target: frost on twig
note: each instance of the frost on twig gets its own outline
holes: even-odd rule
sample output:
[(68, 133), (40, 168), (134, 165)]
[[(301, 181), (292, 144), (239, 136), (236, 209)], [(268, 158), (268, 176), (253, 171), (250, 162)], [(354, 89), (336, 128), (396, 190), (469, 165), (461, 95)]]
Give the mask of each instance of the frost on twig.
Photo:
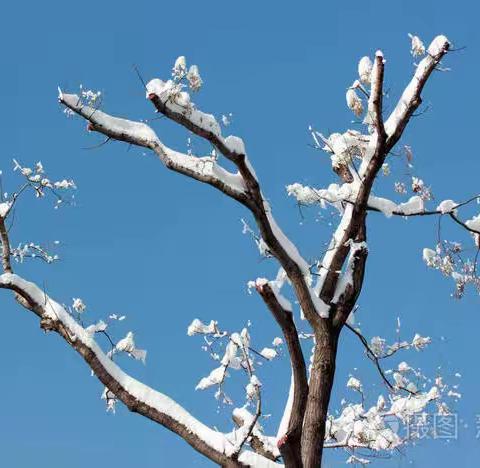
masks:
[[(343, 408), (338, 416), (331, 415), (328, 420), (325, 447), (332, 448), (344, 447), (348, 450), (369, 450), (371, 454), (394, 451), (419, 438), (421, 434), (418, 423), (430, 417), (433, 411), (439, 414), (450, 414), (450, 409), (447, 400), (456, 400), (461, 397), (456, 385), (450, 386), (444, 383), (444, 379), (439, 375), (432, 379), (426, 377), (419, 369), (415, 369), (404, 361), (399, 362), (397, 366), (389, 369), (383, 369), (378, 362), (389, 359), (398, 352), (411, 349), (422, 350), (431, 342), (430, 338), (416, 334), (411, 341), (397, 341), (390, 345), (386, 345), (386, 340), (380, 337), (374, 337), (368, 342), (357, 328), (354, 332), (360, 337), (365, 347), (367, 356), (373, 359), (387, 384), (388, 396), (381, 394), (372, 399), (377, 402), (369, 407), (366, 402), (370, 399), (359, 377), (350, 376), (345, 386), (360, 396), (360, 403), (349, 403), (342, 401)], [(387, 376), (393, 376), (392, 384), (387, 380)]]
[(112, 351), (107, 355), (111, 356), (123, 352), (137, 360), (141, 360), (145, 364), (146, 357), (147, 351), (142, 349), (138, 349), (135, 344), (133, 332), (128, 332), (126, 336), (117, 342), (115, 346)]
[[(187, 332), (188, 336), (197, 335), (203, 335), (204, 339), (203, 350), (209, 353), (210, 357), (219, 365), (210, 372), (207, 376), (202, 378), (197, 384), (196, 389), (200, 390), (204, 390), (213, 386), (217, 387), (215, 398), (222, 401), (227, 404), (233, 404), (232, 399), (224, 392), (224, 386), (226, 378), (230, 376), (229, 371), (242, 371), (249, 381), (246, 387), (247, 400), (254, 396), (252, 379), (255, 368), (255, 360), (252, 354), (267, 361), (273, 359), (276, 355), (276, 351), (265, 348), (260, 352), (255, 350), (251, 345), (250, 335), (247, 328), (242, 329), (241, 333), (236, 332), (232, 333), (227, 332), (220, 329), (217, 322), (213, 320), (207, 325), (202, 322), (198, 319), (194, 319), (189, 326)], [(223, 357), (218, 351), (224, 346)]]

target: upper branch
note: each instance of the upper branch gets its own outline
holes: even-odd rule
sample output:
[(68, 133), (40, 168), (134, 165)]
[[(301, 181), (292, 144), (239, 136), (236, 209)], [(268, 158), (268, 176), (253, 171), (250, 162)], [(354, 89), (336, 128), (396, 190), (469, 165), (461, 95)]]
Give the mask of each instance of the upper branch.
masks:
[[(368, 106), (368, 117), (374, 131), (359, 171), (359, 178), (353, 183), (357, 188), (352, 205), (347, 206), (327, 252), (324, 257), (322, 263), (323, 270), (317, 288), (320, 297), (326, 304), (331, 304), (336, 291), (342, 267), (351, 249), (351, 242), (362, 244), (366, 239), (365, 219), (368, 201), (375, 178), (382, 165), (385, 158), (385, 146), (386, 136), (384, 128), (382, 113), (384, 66), (384, 56), (379, 50), (376, 54), (374, 67), (372, 71), (372, 89)], [(363, 279), (363, 274), (368, 249), (361, 249), (359, 260), (356, 264), (358, 271), (356, 275), (358, 281), (351, 285), (356, 288), (349, 293), (348, 298), (356, 298), (359, 293)], [(334, 321), (339, 324), (339, 314), (345, 321), (349, 313), (348, 307), (354, 307), (350, 300), (338, 305)], [(343, 299), (347, 299), (346, 294)]]
[(67, 94), (60, 92), (59, 99), (61, 103), (88, 121), (88, 129), (101, 133), (112, 139), (122, 141), (154, 151), (167, 168), (213, 186), (227, 195), (242, 203), (246, 201), (245, 187), (240, 175), (230, 173), (223, 168), (211, 157), (197, 157), (181, 153), (169, 148), (161, 142), (152, 128), (145, 124), (111, 116), (99, 110), (83, 104), (77, 95)]
[(450, 43), (445, 36), (441, 35), (435, 38), (430, 45), (427, 52), (427, 56), (418, 64), (416, 71), (412, 79), (404, 91), (395, 108), (385, 123), (385, 129), (388, 136), (387, 145), (388, 151), (392, 148), (400, 138), (409, 120), (422, 101), (421, 94), (424, 86), (432, 73), (440, 61), (450, 48)]
[(382, 139), (385, 137), (385, 131), (383, 119), (383, 93), (384, 71), (384, 65), (385, 63), (382, 51), (377, 51), (371, 77), (371, 92), (368, 104), (368, 111), (378, 137)]

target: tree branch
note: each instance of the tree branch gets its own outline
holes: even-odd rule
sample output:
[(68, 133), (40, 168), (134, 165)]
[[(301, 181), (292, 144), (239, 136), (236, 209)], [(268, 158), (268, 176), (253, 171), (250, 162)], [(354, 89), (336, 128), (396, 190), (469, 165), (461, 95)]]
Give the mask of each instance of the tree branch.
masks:
[(147, 96), (158, 112), (184, 127), (198, 136), (207, 140), (226, 158), (235, 164), (243, 179), (249, 195), (249, 200), (245, 204), (251, 211), (256, 221), (262, 237), (287, 274), (294, 287), (307, 320), (313, 325), (319, 321), (320, 309), (325, 309), (325, 305), (317, 302), (305, 281), (305, 277), (308, 273), (308, 265), (300, 255), (297, 249), (280, 229), (273, 218), (269, 204), (264, 199), (255, 173), (248, 159), (243, 141), (239, 138), (234, 136), (223, 138), (220, 129), (213, 116), (204, 113), (193, 108), (187, 108), (179, 104), (169, 96), (167, 84), (160, 80), (154, 79), (147, 84)]
[(2, 248), (2, 265), (4, 273), (12, 273), (11, 260), (11, 250), (8, 233), (5, 224), (5, 217), (0, 216), (0, 236)]
[(287, 309), (279, 300), (271, 285), (267, 282), (265, 283), (257, 283), (256, 289), (262, 298), (278, 324), (282, 330), (286, 342), (290, 357), (293, 380), (293, 400), (285, 433), (279, 435), (278, 447), (284, 459), (286, 466), (301, 466), (301, 445), (300, 447), (303, 421), (308, 393), (308, 382), (305, 361), (298, 336), (298, 332), (294, 323), (292, 311)]
[(121, 401), (133, 412), (138, 413), (178, 434), (195, 449), (220, 465), (229, 466), (253, 466), (257, 463), (265, 463), (265, 466), (274, 467), (278, 465), (252, 452), (242, 453), (235, 463), (230, 457), (233, 445), (224, 434), (211, 429), (193, 417), (182, 407), (164, 394), (156, 391), (128, 375), (106, 356), (94, 339), (64, 308), (49, 297), (37, 286), (14, 274), (6, 273), (0, 276), (0, 288), (12, 290), (22, 297), (28, 309), (32, 311), (41, 319), (40, 324), (45, 331), (56, 331), (73, 348), (81, 355), (98, 379)]
[(385, 129), (388, 136), (386, 148), (389, 152), (400, 138), (412, 115), (422, 102), (421, 93), (431, 74), (444, 56), (448, 51), (450, 47), (450, 43), (445, 36), (437, 36), (429, 46), (427, 55), (418, 65), (415, 73), (412, 79), (404, 91), (395, 108), (387, 120), (385, 125)]
[[(254, 426), (251, 432), (250, 437), (249, 444), (252, 449), (257, 453), (262, 456), (268, 459), (273, 461), (277, 461), (279, 457), (279, 452), (267, 443), (264, 435)], [(241, 412), (234, 410), (232, 417), (235, 424), (239, 427), (243, 427), (247, 422), (245, 419), (245, 415), (243, 414), (246, 410), (242, 408)]]
[[(368, 357), (375, 365), (382, 379), (388, 388), (392, 392), (396, 392), (396, 390), (403, 390), (408, 393), (416, 396), (417, 392), (412, 391), (407, 388), (403, 386), (399, 386), (398, 385), (396, 389), (393, 384), (387, 378), (385, 373), (380, 364), (380, 359), (371, 348), (368, 342), (364, 336), (356, 329), (349, 324), (345, 322), (345, 327), (351, 331), (358, 337), (362, 344), (365, 348), (366, 353)], [(388, 357), (396, 353), (393, 353), (389, 355), (383, 357)]]
[(92, 108), (83, 104), (77, 95), (67, 94), (60, 92), (59, 101), (74, 112), (88, 121), (88, 130), (96, 131), (114, 140), (122, 141), (154, 151), (167, 168), (212, 186), (234, 199), (244, 204), (246, 200), (245, 188), (242, 178), (239, 174), (232, 174), (217, 164), (213, 158), (209, 157), (201, 158), (184, 154), (171, 149), (162, 143), (152, 128), (145, 124), (111, 116), (97, 109)]

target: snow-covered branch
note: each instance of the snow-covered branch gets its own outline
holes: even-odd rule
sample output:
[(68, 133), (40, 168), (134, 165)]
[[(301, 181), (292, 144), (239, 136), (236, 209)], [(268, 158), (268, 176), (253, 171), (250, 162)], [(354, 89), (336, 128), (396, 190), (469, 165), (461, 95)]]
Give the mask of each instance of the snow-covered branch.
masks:
[[(94, 339), (94, 335), (81, 326), (63, 307), (52, 299), (38, 286), (13, 273), (4, 273), (0, 278), (0, 288), (12, 290), (23, 298), (23, 304), (39, 316), (42, 329), (46, 331), (55, 331), (82, 356), (97, 378), (120, 400), (132, 411), (142, 415), (178, 434), (194, 448), (215, 462), (221, 464), (236, 463), (230, 458), (234, 451), (234, 445), (229, 440), (226, 434), (213, 430), (196, 419), (181, 406), (169, 397), (140, 382), (127, 374), (106, 355)], [(238, 466), (256, 466), (260, 463), (274, 467), (279, 465), (255, 453), (244, 451), (238, 457)]]
[(388, 151), (397, 143), (401, 136), (412, 115), (422, 102), (421, 93), (430, 76), (450, 48), (450, 41), (443, 35), (438, 35), (432, 42), (428, 48), (426, 55), (417, 66), (416, 72), (410, 82), (405, 89), (396, 106), (385, 123), (385, 129), (388, 136), (387, 143)]
[[(275, 443), (275, 438), (269, 437), (264, 435), (258, 422), (254, 423), (249, 436), (249, 444), (254, 451), (264, 457), (273, 461), (277, 461), (280, 456), (280, 453)], [(232, 419), (239, 428), (251, 427), (255, 417), (245, 408), (235, 408), (232, 415)]]
[(64, 93), (60, 90), (59, 101), (73, 112), (79, 115), (88, 121), (88, 130), (100, 132), (111, 139), (122, 141), (154, 151), (167, 168), (213, 186), (238, 201), (245, 203), (245, 188), (242, 178), (239, 174), (232, 174), (220, 166), (213, 157), (197, 157), (181, 153), (169, 148), (161, 142), (153, 129), (146, 124), (111, 116), (98, 109), (85, 105), (77, 95)]
[[(458, 216), (458, 209), (480, 198), (480, 194), (472, 197), (465, 201), (457, 203), (450, 199), (444, 200), (434, 209), (426, 209), (424, 200), (420, 196), (416, 195), (412, 196), (407, 202), (398, 203), (386, 198), (370, 195), (368, 199), (367, 210), (383, 213), (388, 218), (394, 216), (406, 217), (425, 216), (438, 216), (447, 215), (466, 230), (474, 234), (480, 234), (480, 222), (478, 227), (473, 218), (463, 222)], [(287, 186), (288, 195), (292, 196), (297, 200), (299, 204), (305, 205), (320, 204), (322, 207), (328, 204), (336, 208), (340, 213), (344, 212), (346, 204), (354, 204), (357, 194), (357, 187), (354, 183), (340, 185), (336, 184), (332, 184), (326, 189), (318, 189), (308, 186), (304, 186), (298, 183), (294, 183)]]

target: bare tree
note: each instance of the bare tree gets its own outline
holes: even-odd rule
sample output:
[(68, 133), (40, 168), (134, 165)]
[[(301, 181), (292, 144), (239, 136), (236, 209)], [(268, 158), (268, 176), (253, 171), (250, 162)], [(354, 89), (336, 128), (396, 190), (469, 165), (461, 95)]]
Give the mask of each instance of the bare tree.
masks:
[[(256, 375), (253, 353), (269, 360), (276, 355), (275, 349), (255, 350), (246, 329), (238, 333), (227, 333), (213, 320), (209, 325), (194, 319), (188, 334), (201, 334), (212, 349), (217, 340), (225, 340), (226, 348), (223, 358), (212, 352), (218, 365), (196, 388), (218, 387), (217, 396), (221, 395), (227, 369), (243, 369), (248, 380), (247, 397), (254, 409), (237, 408), (232, 415), (236, 427), (229, 433), (220, 432), (198, 421), (175, 401), (129, 376), (114, 361), (114, 354), (124, 352), (138, 359), (145, 360), (145, 352), (136, 348), (132, 333), (117, 342), (111, 340), (111, 348), (106, 354), (95, 340), (96, 333), (107, 334), (107, 325), (103, 322), (84, 327), (78, 315), (85, 307), (80, 299), (74, 301), (73, 310), (54, 302), (44, 290), (14, 273), (11, 259), (38, 256), (49, 262), (55, 259), (39, 246), (31, 244), (13, 249), (6, 223), (20, 194), (32, 189), (37, 196), (49, 191), (58, 196), (57, 191), (73, 187), (72, 181), (51, 182), (44, 174), (43, 167), (29, 168), (16, 163), (16, 167), (26, 180), (22, 188), (0, 205), (0, 227), (3, 273), (0, 277), (0, 287), (13, 291), (20, 304), (37, 315), (44, 330), (56, 332), (81, 355), (105, 389), (104, 396), (110, 408), (118, 399), (130, 409), (176, 433), (200, 453), (222, 466), (281, 466), (311, 468), (321, 466), (323, 449), (343, 447), (349, 452), (351, 463), (367, 463), (356, 451), (393, 451), (407, 442), (385, 425), (385, 419), (392, 416), (403, 422), (435, 401), (445, 413), (449, 410), (441, 398), (445, 386), (441, 381), (427, 391), (420, 391), (404, 374), (409, 370), (404, 366), (390, 380), (382, 365), (383, 360), (404, 349), (421, 349), (429, 343), (429, 338), (416, 335), (410, 342), (398, 341), (388, 346), (381, 340), (367, 340), (351, 321), (362, 288), (367, 257), (367, 215), (369, 211), (381, 212), (388, 216), (447, 216), (473, 235), (478, 247), (480, 231), (480, 217), (463, 222), (457, 210), (479, 197), (473, 197), (461, 204), (446, 200), (433, 210), (425, 209), (424, 183), (417, 178), (413, 197), (401, 204), (372, 194), (373, 185), (422, 101), (421, 94), (426, 83), (450, 49), (450, 43), (444, 35), (436, 37), (427, 50), (418, 37), (412, 36), (412, 53), (423, 57), (413, 76), (390, 115), (385, 120), (383, 113), (385, 59), (379, 50), (372, 61), (365, 56), (359, 63), (359, 78), (347, 91), (347, 104), (359, 118), (362, 114), (365, 133), (350, 130), (325, 137), (312, 129), (315, 145), (331, 154), (332, 168), (342, 182), (321, 190), (292, 183), (287, 190), (302, 204), (327, 204), (338, 209), (340, 218), (324, 256), (311, 264), (305, 260), (296, 246), (277, 225), (241, 139), (235, 136), (223, 137), (220, 125), (214, 117), (196, 109), (185, 87), (197, 91), (203, 82), (195, 65), (187, 69), (184, 57), (177, 59), (171, 81), (155, 79), (146, 84), (146, 95), (157, 112), (209, 143), (215, 151), (205, 156), (179, 152), (166, 146), (148, 124), (111, 116), (100, 110), (98, 94), (83, 89), (80, 96), (59, 91), (59, 100), (68, 112), (88, 121), (88, 130), (102, 134), (109, 140), (116, 140), (151, 150), (167, 168), (212, 186), (245, 207), (255, 220), (256, 230), (244, 225), (254, 236), (262, 253), (276, 260), (281, 268), (275, 280), (258, 279), (250, 284), (264, 301), (283, 334), (273, 346), (285, 342), (290, 359), (292, 375), (290, 392), (277, 436), (265, 436), (259, 423), (262, 412), (261, 383)], [(346, 385), (362, 395), (362, 404), (347, 406), (338, 419), (328, 415), (340, 334), (345, 327), (358, 337), (390, 393), (390, 403), (382, 397), (368, 412), (364, 406), (362, 383), (352, 377)], [(459, 247), (442, 245), (435, 250), (425, 249), (424, 256), (428, 264), (454, 277), (459, 290), (469, 283), (479, 286), (474, 262), (461, 264), (462, 272), (455, 268)], [(292, 305), (281, 292), (282, 286), (291, 288), (311, 332), (299, 333)], [(311, 339), (314, 346), (309, 366), (305, 361), (302, 339)], [(222, 157), (237, 167), (235, 174), (221, 166)]]

